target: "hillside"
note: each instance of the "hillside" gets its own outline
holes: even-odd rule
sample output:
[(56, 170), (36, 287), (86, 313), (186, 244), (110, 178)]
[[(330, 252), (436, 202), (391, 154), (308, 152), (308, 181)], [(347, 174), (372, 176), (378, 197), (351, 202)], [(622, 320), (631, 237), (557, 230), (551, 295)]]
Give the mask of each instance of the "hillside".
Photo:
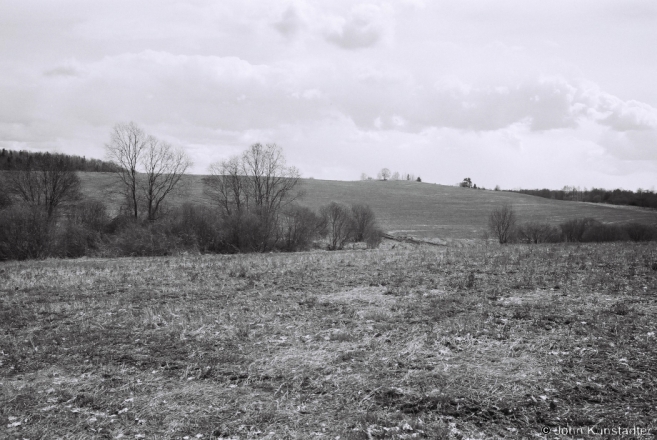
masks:
[[(480, 238), (486, 227), (488, 213), (496, 206), (507, 202), (514, 206), (521, 221), (541, 221), (557, 224), (569, 219), (584, 217), (591, 217), (604, 222), (618, 222), (637, 221), (654, 224), (657, 220), (657, 212), (639, 208), (578, 202), (552, 200), (534, 196), (508, 192), (470, 189), (434, 184), (403, 181), (337, 181), (302, 179), (302, 188), (305, 194), (300, 203), (316, 210), (321, 206), (333, 200), (348, 203), (365, 203), (371, 206), (384, 230), (394, 234), (405, 234), (428, 238), (457, 239), (469, 239)], [(86, 196), (107, 202), (114, 210), (120, 205), (121, 195), (112, 192), (112, 173), (80, 173), (83, 190)], [(199, 203), (209, 202), (203, 193), (202, 175), (185, 176), (183, 188), (171, 198), (171, 203), (178, 204), (188, 201)]]

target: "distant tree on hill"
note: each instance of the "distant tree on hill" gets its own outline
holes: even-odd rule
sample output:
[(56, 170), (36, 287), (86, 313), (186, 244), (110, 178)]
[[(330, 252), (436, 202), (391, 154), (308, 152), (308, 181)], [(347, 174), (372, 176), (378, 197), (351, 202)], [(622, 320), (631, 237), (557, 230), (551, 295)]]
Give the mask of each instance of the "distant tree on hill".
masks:
[(361, 180), (363, 181), (368, 180), (368, 176), (367, 174), (363, 172), (360, 177), (360, 181)]
[(391, 178), (390, 179), (395, 181), (400, 180), (400, 176), (399, 172), (395, 171), (391, 176)]
[(387, 168), (383, 168), (378, 174), (378, 179), (381, 180), (385, 181), (389, 179), (391, 175), (391, 173), (389, 169)]
[(422, 181), (421, 177), (418, 176), (416, 180), (418, 182), (422, 182)]
[(466, 177), (459, 185), (461, 186), (459, 187), (470, 188), (471, 188), (473, 184), (470, 178), (468, 177)]

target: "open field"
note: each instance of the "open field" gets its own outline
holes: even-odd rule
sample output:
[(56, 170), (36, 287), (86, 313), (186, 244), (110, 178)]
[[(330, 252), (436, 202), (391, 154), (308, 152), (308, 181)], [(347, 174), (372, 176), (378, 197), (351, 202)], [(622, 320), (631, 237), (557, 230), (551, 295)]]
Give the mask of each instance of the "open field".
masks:
[[(508, 203), (513, 205), (521, 221), (534, 221), (547, 222), (557, 225), (566, 220), (585, 217), (592, 217), (605, 223), (635, 221), (652, 224), (657, 222), (657, 213), (644, 209), (587, 203), (551, 200), (538, 197), (506, 192), (478, 190), (425, 183), (401, 181), (334, 181), (303, 179), (301, 187), (305, 193), (301, 203), (315, 210), (331, 201), (350, 203), (365, 203), (371, 206), (384, 230), (390, 233), (428, 238), (455, 239), (479, 239), (486, 228), (487, 216), (499, 204)], [(121, 200), (119, 196), (110, 192), (112, 175), (103, 173), (80, 173), (84, 195), (109, 203), (112, 208), (117, 208)], [(170, 199), (173, 205), (189, 201), (206, 204), (208, 200), (203, 193), (202, 176), (185, 176), (183, 189)]]
[[(562, 438), (605, 438), (600, 429), (625, 428), (653, 429), (647, 439), (657, 431), (657, 245), (627, 243), (598, 245), (483, 246), (465, 249), (425, 247), (389, 250), (100, 260), (51, 260), (0, 264), (0, 432), (3, 438), (221, 438), (225, 439)], [(583, 429), (583, 435), (556, 435), (559, 428)], [(543, 426), (553, 430), (547, 436), (540, 433)]]

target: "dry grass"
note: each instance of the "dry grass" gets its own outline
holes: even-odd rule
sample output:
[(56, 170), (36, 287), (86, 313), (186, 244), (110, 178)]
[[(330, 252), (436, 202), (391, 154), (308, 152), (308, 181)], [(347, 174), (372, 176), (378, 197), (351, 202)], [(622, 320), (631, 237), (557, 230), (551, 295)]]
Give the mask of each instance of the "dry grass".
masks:
[(419, 248), (378, 251), (98, 260), (15, 262), (0, 265), (0, 431), (8, 438), (253, 438), (326, 439), (543, 437), (541, 427), (636, 426), (655, 429), (657, 379), (657, 280), (653, 265), (657, 260), (656, 245), (613, 244), (582, 246), (497, 246), (462, 249)]

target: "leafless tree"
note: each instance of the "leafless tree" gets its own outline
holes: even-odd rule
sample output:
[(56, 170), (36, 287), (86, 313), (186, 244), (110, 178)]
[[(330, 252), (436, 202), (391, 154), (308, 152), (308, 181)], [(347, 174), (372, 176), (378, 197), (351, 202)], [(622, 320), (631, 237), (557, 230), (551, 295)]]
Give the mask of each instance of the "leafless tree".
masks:
[(507, 244), (512, 237), (517, 220), (515, 212), (511, 206), (507, 204), (505, 204), (500, 207), (492, 211), (489, 216), (488, 223), (489, 228), (494, 236), (498, 238), (500, 244)]
[(363, 181), (368, 180), (368, 176), (367, 174), (363, 172), (360, 177), (360, 181), (361, 180)]
[(391, 175), (391, 173), (389, 169), (387, 168), (383, 168), (378, 174), (378, 175), (379, 180), (383, 180), (385, 181), (389, 179)]
[(138, 218), (139, 214), (139, 201), (138, 168), (143, 155), (148, 146), (158, 142), (154, 137), (146, 135), (144, 131), (133, 122), (129, 123), (120, 123), (115, 125), (111, 134), (111, 138), (110, 143), (106, 145), (106, 156), (108, 160), (115, 163), (119, 167), (116, 174), (121, 183), (124, 187), (125, 192), (133, 217)]
[(169, 143), (158, 141), (153, 142), (148, 142), (141, 158), (142, 164), (145, 174), (141, 188), (147, 208), (148, 220), (156, 220), (160, 212), (164, 200), (174, 189), (179, 184), (180, 180), (186, 171), (191, 165), (191, 161), (182, 149), (172, 147)]
[(106, 154), (108, 159), (118, 165), (117, 176), (122, 186), (129, 204), (131, 213), (135, 218), (139, 218), (140, 202), (145, 202), (148, 220), (155, 220), (160, 213), (163, 201), (174, 189), (179, 183), (182, 176), (191, 165), (191, 161), (182, 149), (178, 149), (147, 134), (134, 123), (118, 123), (112, 131), (110, 143), (106, 145)]
[(343, 248), (345, 243), (353, 238), (353, 222), (350, 213), (349, 207), (336, 202), (332, 202), (327, 205), (320, 208), (320, 214), (326, 229), (327, 236), (329, 241), (329, 250), (338, 250)]
[(288, 167), (281, 148), (274, 144), (263, 145), (258, 143), (253, 145), (240, 156), (235, 156), (225, 161), (212, 164), (209, 169), (211, 175), (204, 179), (205, 191), (216, 203), (224, 217), (231, 217), (231, 225), (240, 226), (240, 218), (247, 214), (258, 217), (260, 232), (256, 250), (266, 251), (276, 238), (278, 218), (282, 209), (289, 205), (299, 198), (301, 194), (297, 190), (300, 180), (300, 172), (294, 167)]
[(396, 180), (394, 181), (400, 180), (400, 176), (399, 172), (395, 171), (391, 176), (390, 180)]
[(20, 200), (30, 205), (43, 207), (47, 214), (48, 219), (52, 219), (58, 207), (65, 203), (75, 201), (80, 198), (80, 179), (64, 157), (59, 157), (48, 154), (44, 156), (30, 163), (21, 169), (8, 172), (6, 179), (7, 191)]

